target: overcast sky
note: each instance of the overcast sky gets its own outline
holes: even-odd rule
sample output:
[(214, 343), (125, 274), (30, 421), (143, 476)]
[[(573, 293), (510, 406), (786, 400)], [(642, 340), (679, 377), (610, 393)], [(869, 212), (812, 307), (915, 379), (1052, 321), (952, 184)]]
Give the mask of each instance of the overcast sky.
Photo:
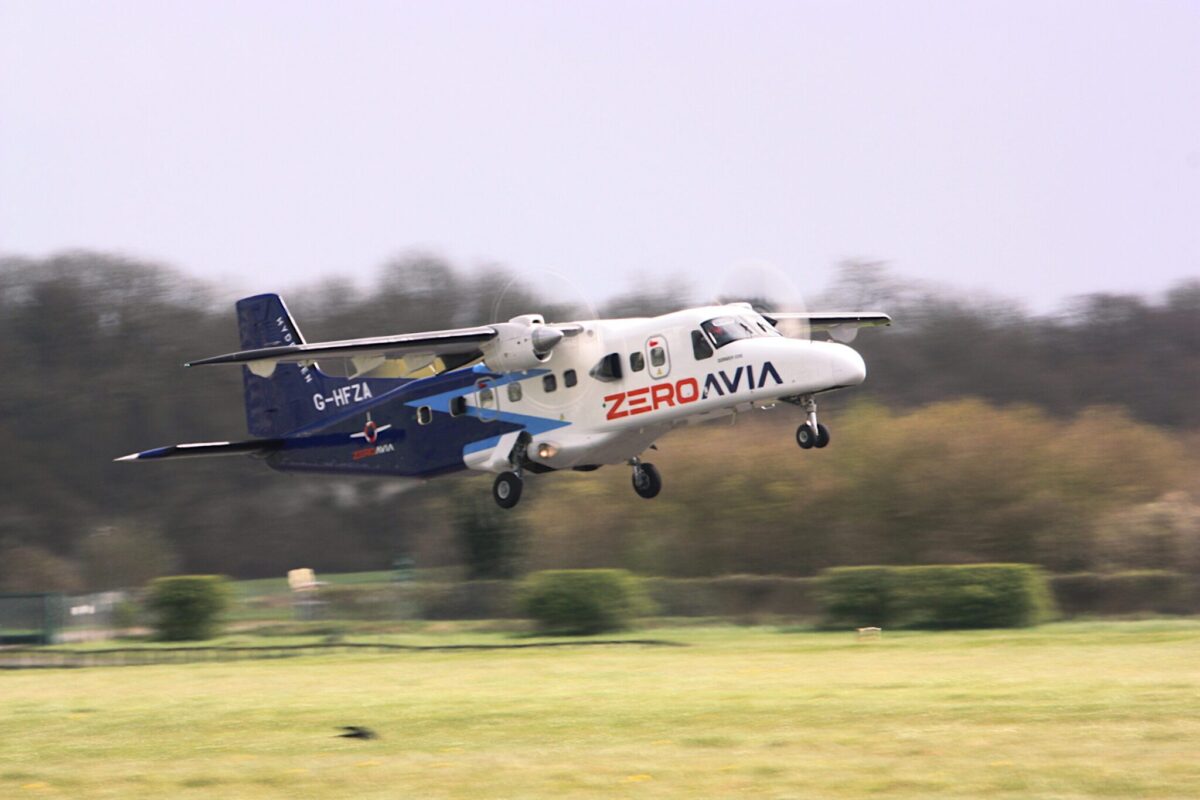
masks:
[(0, 253), (36, 256), (80, 246), (158, 259), (245, 292), (285, 288), (333, 274), (367, 276), (390, 255), (419, 247), (467, 266), (496, 262), (535, 277), (557, 271), (601, 299), (641, 276), (687, 275), (707, 283), (748, 258), (774, 262), (807, 287), (823, 287), (835, 262), (852, 256), (888, 260), (901, 274), (1025, 299), (1045, 309), (1067, 295), (1102, 290), (1154, 293), (1200, 271), (1200, 2), (948, 2), (944, 3), (564, 2), (60, 2), (0, 0)]

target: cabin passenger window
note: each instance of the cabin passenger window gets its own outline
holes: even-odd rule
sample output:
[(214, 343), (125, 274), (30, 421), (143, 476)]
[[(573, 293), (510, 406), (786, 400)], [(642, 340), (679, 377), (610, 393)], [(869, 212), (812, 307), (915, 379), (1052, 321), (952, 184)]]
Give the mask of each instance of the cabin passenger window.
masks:
[(643, 354), (639, 351), (630, 354), (629, 358), (630, 368), (631, 372), (641, 372), (645, 367), (645, 360)]
[(699, 330), (692, 330), (691, 335), (695, 360), (703, 360), (709, 358), (713, 355), (713, 350), (703, 333)]
[(427, 425), (431, 423), (433, 419), (433, 413), (430, 406), (420, 406), (417, 411), (417, 422), (421, 425)]
[(451, 417), (456, 417), (465, 414), (467, 410), (467, 404), (465, 396), (460, 396), (451, 399), (449, 405), (449, 412)]
[(666, 354), (664, 349), (660, 346), (655, 346), (650, 349), (650, 361), (652, 366), (657, 367), (663, 366), (666, 362)]
[(564, 385), (569, 388), (575, 386), (577, 383), (577, 372), (573, 369), (567, 369), (563, 374)]
[(549, 393), (556, 391), (557, 387), (557, 381), (556, 376), (552, 373), (543, 376), (543, 388), (544, 392)]
[(518, 402), (522, 399), (523, 393), (521, 384), (518, 382), (513, 382), (508, 384), (507, 391), (508, 400), (511, 402)]
[(491, 422), (499, 418), (499, 399), (496, 391), (490, 381), (485, 379), (477, 382), (476, 403), (478, 417), (481, 422)]

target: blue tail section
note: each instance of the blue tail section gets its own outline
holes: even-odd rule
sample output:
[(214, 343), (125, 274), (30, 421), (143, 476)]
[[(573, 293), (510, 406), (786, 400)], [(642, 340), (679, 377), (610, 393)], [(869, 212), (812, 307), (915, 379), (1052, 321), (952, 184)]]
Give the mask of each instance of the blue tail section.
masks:
[[(248, 429), (253, 436), (274, 438), (319, 422), (336, 406), (340, 408), (370, 397), (372, 393), (364, 380), (355, 383), (323, 374), (315, 364), (311, 366), (279, 363), (269, 377), (262, 377), (243, 366), (244, 392)], [(247, 349), (304, 343), (304, 338), (283, 301), (277, 294), (264, 294), (241, 299), (236, 305), (241, 347)]]

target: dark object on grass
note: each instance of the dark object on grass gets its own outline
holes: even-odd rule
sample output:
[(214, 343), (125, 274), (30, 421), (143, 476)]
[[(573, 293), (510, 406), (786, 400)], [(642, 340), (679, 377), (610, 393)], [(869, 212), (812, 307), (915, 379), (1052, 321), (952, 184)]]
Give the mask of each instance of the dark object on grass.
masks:
[(379, 737), (375, 732), (368, 728), (360, 726), (342, 726), (343, 733), (337, 735), (341, 738), (350, 738), (366, 740), (375, 739)]

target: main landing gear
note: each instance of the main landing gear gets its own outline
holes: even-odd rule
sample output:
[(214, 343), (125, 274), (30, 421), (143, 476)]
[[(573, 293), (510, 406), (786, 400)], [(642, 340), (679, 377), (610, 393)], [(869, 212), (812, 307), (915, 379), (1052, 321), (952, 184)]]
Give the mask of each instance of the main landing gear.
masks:
[[(517, 505), (522, 494), (523, 482), (519, 468), (497, 474), (493, 484), (493, 498), (500, 508), (511, 509)], [(662, 478), (654, 464), (641, 462), (637, 457), (628, 462), (632, 467), (632, 485), (635, 492), (642, 498), (649, 499), (656, 497), (662, 489)]]
[(827, 446), (830, 440), (830, 432), (824, 425), (817, 422), (817, 406), (815, 400), (809, 396), (803, 399), (803, 405), (807, 413), (807, 421), (798, 427), (796, 434), (796, 441), (802, 449), (823, 448)]
[(632, 463), (633, 468), (632, 479), (632, 484), (635, 491), (641, 498), (650, 499), (656, 497), (662, 489), (662, 481), (660, 473), (652, 463), (643, 463), (635, 458)]
[(507, 471), (497, 475), (493, 485), (493, 496), (496, 503), (502, 508), (508, 509), (516, 506), (522, 494), (523, 480), (516, 472)]

